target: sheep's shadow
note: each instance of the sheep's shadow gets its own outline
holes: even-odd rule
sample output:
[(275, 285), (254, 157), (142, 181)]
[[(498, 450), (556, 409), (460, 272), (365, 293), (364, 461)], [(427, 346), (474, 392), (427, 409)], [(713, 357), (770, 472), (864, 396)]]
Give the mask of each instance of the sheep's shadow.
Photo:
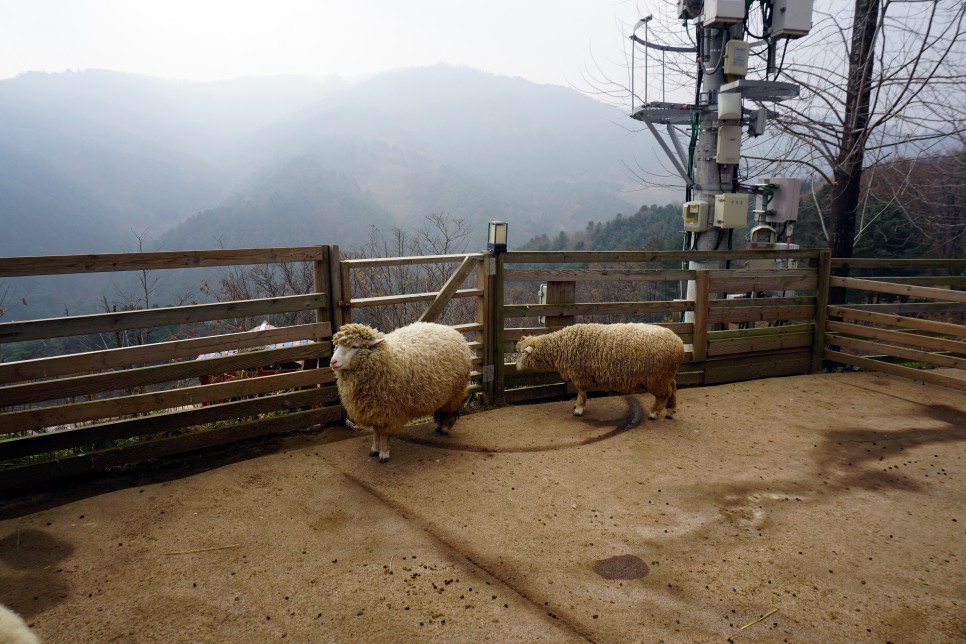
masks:
[(8, 606), (26, 618), (39, 614), (64, 600), (69, 594), (70, 586), (57, 568), (57, 564), (67, 558), (75, 550), (71, 544), (40, 530), (33, 529), (21, 530), (17, 529), (0, 540), (0, 559), (10, 571), (0, 577), (0, 603)]
[[(585, 417), (580, 418), (581, 425), (603, 430), (591, 436), (580, 437), (570, 441), (558, 444), (508, 447), (486, 446), (460, 441), (458, 437), (451, 434), (441, 436), (437, 434), (426, 435), (422, 432), (418, 434), (414, 433), (400, 434), (394, 437), (406, 443), (448, 450), (484, 453), (525, 453), (555, 451), (583, 446), (611, 439), (640, 425), (645, 417), (645, 412), (637, 395), (624, 395), (623, 399), (627, 407), (626, 413), (619, 418), (615, 426), (613, 419), (601, 420)], [(428, 422), (424, 427), (432, 427)]]

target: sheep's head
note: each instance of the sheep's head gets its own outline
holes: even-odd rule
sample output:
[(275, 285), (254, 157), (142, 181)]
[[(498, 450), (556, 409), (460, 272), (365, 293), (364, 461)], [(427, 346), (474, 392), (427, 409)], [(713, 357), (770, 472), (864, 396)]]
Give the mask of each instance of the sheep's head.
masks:
[(378, 345), (384, 341), (385, 337), (382, 332), (362, 324), (353, 323), (344, 325), (333, 337), (332, 341), (334, 347), (333, 354), (330, 360), (330, 366), (337, 374), (349, 368), (356, 353), (361, 350), (367, 350)]
[(519, 355), (516, 361), (517, 370), (524, 370), (530, 368), (530, 358), (534, 350), (535, 338), (531, 336), (520, 338), (516, 345), (516, 351)]

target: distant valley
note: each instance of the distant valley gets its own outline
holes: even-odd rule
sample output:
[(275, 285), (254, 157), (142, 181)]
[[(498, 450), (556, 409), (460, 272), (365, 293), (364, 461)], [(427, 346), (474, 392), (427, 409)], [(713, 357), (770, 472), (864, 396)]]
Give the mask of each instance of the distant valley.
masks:
[(383, 73), (362, 82), (296, 77), (242, 79), (217, 83), (178, 82), (96, 70), (58, 74), (29, 73), (0, 83), (0, 241), (3, 256), (116, 252), (136, 249), (135, 238), (140, 235), (146, 250), (334, 244), (350, 250), (362, 246), (374, 226), (385, 235), (393, 228), (414, 229), (423, 226), (426, 216), (441, 213), (469, 224), (471, 247), (484, 245), (487, 220), (509, 221), (511, 248), (535, 237), (582, 229), (588, 223), (637, 212), (642, 204), (668, 202), (676, 191), (640, 190), (628, 167), (659, 169), (650, 137), (635, 130), (627, 115), (574, 90), (460, 68), (439, 66)]

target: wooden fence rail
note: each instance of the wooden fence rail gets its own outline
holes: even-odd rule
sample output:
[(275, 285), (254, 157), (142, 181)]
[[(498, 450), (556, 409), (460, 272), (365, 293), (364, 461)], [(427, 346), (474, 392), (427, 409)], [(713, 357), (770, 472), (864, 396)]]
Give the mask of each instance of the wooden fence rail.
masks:
[[(0, 349), (92, 334), (111, 335), (134, 329), (168, 328), (279, 314), (303, 316), (301, 321), (280, 327), (239, 330), (209, 327), (197, 337), (175, 338), (169, 333), (155, 342), (0, 363), (0, 455), (0, 493), (36, 483), (281, 432), (324, 426), (344, 419), (328, 361), (333, 331), (354, 319), (387, 329), (417, 320), (443, 322), (464, 333), (475, 355), (471, 391), (489, 403), (541, 400), (574, 391), (554, 373), (516, 372), (514, 346), (522, 336), (546, 333), (579, 321), (647, 321), (669, 327), (685, 341), (688, 350), (677, 381), (683, 386), (816, 372), (826, 360), (894, 373), (961, 389), (966, 345), (964, 326), (954, 318), (966, 309), (961, 271), (966, 262), (833, 260), (826, 251), (584, 251), (473, 253), (387, 258), (345, 259), (335, 245), (310, 247), (15, 258), (0, 258), (0, 277), (224, 267), (310, 262), (313, 286), (305, 293), (0, 323)], [(829, 287), (876, 294), (876, 299), (828, 307)], [(832, 277), (832, 268), (891, 273), (883, 276)], [(945, 275), (898, 275), (919, 267)], [(921, 371), (895, 362), (925, 363), (937, 369)], [(690, 282), (692, 297), (684, 297), (683, 284)]]
[[(883, 296), (897, 301), (884, 302), (856, 302), (828, 307), (825, 358), (831, 362), (898, 375), (920, 381), (966, 391), (966, 327), (962, 322), (966, 313), (966, 291), (955, 290), (966, 283), (963, 276), (950, 273), (966, 269), (966, 260), (859, 260), (835, 260), (839, 265), (854, 268), (881, 270), (910, 269), (948, 270), (948, 275), (868, 277), (830, 277), (830, 285), (877, 299)], [(947, 319), (928, 319), (942, 316)]]

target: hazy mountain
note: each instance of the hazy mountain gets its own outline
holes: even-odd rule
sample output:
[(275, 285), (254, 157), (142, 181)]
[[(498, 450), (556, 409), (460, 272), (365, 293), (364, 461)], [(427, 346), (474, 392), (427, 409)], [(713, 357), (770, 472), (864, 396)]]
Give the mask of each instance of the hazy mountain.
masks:
[[(59, 74), (29, 73), (0, 83), (0, 251), (6, 255), (108, 252), (135, 248), (133, 230), (142, 235), (145, 250), (293, 245), (322, 242), (356, 250), (374, 225), (387, 235), (393, 226), (410, 229), (425, 225), (425, 216), (438, 213), (467, 220), (471, 227), (470, 249), (483, 247), (487, 220), (509, 221), (511, 248), (534, 236), (582, 229), (587, 223), (637, 211), (642, 203), (669, 200), (668, 194), (639, 192), (624, 165), (654, 164), (649, 137), (630, 133), (633, 125), (627, 115), (573, 90), (461, 68), (438, 66), (380, 74), (361, 82), (297, 77), (249, 78), (217, 83), (188, 83), (97, 70)], [(83, 300), (70, 307), (83, 313)]]

